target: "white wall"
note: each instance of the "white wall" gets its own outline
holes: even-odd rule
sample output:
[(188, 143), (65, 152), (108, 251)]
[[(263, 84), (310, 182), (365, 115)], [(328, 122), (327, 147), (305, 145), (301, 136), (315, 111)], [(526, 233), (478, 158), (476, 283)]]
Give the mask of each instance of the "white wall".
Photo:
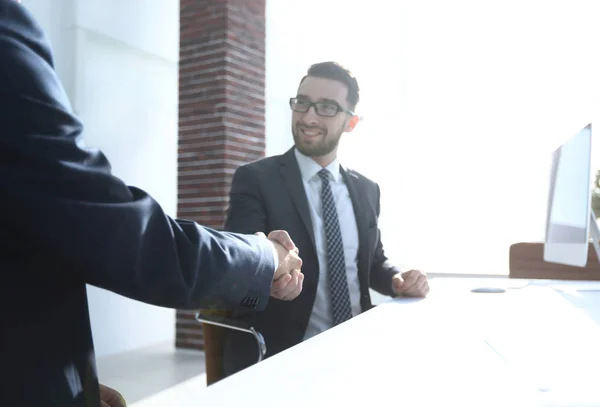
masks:
[(290, 7), (293, 7), (293, 2), (272, 0), (266, 2), (266, 78), (265, 101), (266, 107), (265, 111), (266, 121), (266, 155), (270, 156), (283, 153), (294, 144), (291, 132), (291, 114), (288, 104), (289, 98), (295, 95), (298, 82), (307, 68), (299, 59), (298, 50), (298, 41), (293, 36), (294, 30), (286, 30), (286, 27), (290, 27)]
[[(86, 144), (102, 149), (111, 162), (115, 174), (131, 185), (143, 188), (162, 204), (168, 214), (175, 215), (177, 200), (177, 134), (179, 15), (179, 1), (146, 0), (143, 7), (135, 0), (104, 0), (100, 2), (84, 0), (25, 0), (24, 4), (36, 17), (48, 35), (55, 52), (55, 65), (76, 112), (84, 122)], [(97, 357), (104, 356), (164, 341), (174, 341), (175, 311), (152, 306), (128, 299), (95, 287), (88, 287), (91, 321)]]
[[(336, 37), (324, 40), (321, 29), (296, 30), (289, 27), (295, 27), (298, 21), (310, 21), (310, 27), (331, 27), (331, 15), (340, 16), (352, 15), (351, 10), (344, 11), (343, 4), (338, 0), (329, 0), (325, 3), (318, 0), (308, 0), (297, 2), (271, 0), (266, 2), (266, 156), (283, 153), (294, 145), (291, 130), (291, 112), (288, 104), (289, 98), (295, 96), (299, 82), (311, 64), (331, 60), (346, 64), (352, 69), (352, 60), (354, 41), (348, 42)], [(343, 25), (337, 19), (337, 25)], [(330, 41), (328, 46), (324, 41)]]
[[(334, 59), (348, 66), (358, 78), (362, 93), (357, 112), (366, 119), (351, 133), (343, 136), (340, 151), (341, 161), (377, 181), (381, 188), (381, 224), (384, 247), (391, 260), (432, 273), (507, 274), (509, 246), (514, 242), (543, 240), (550, 154), (557, 144), (574, 134), (600, 113), (600, 50), (595, 43), (600, 34), (600, 5), (594, 0), (571, 2), (567, 5), (549, 2), (511, 1), (493, 6), (485, 2), (399, 1), (392, 10), (384, 0), (340, 0), (291, 2), (267, 1), (267, 155), (279, 154), (292, 145), (287, 102), (309, 64)], [(305, 30), (292, 29), (301, 21), (308, 24)]]

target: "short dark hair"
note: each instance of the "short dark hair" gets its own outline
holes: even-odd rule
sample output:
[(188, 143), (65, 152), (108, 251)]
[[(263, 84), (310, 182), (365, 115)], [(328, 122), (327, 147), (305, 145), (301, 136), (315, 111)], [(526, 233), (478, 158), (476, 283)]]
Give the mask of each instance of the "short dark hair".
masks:
[(351, 110), (354, 110), (359, 101), (359, 86), (357, 80), (350, 71), (337, 62), (329, 61), (311, 65), (306, 74), (302, 79), (300, 83), (301, 83), (309, 76), (327, 79), (336, 80), (345, 84), (348, 89), (347, 101)]

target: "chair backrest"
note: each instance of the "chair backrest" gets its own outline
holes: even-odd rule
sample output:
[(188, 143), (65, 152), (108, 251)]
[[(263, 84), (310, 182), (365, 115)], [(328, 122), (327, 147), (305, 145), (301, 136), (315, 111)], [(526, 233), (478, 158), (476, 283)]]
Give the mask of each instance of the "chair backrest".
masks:
[(244, 332), (254, 337), (257, 347), (257, 362), (262, 361), (266, 354), (267, 350), (265, 340), (261, 333), (248, 323), (248, 322), (231, 318), (231, 312), (219, 310), (201, 310), (196, 315), (196, 320), (202, 324), (204, 336), (205, 366), (208, 386), (224, 378), (224, 372), (223, 355), (226, 330), (229, 329)]
[(205, 364), (207, 386), (215, 383), (224, 377), (223, 366), (223, 346), (226, 328), (216, 326), (202, 323), (202, 326), (204, 342)]
[[(202, 327), (204, 343), (205, 362), (205, 366), (207, 381), (207, 386), (215, 383), (224, 377), (223, 364), (223, 355), (225, 335), (227, 328), (206, 323), (202, 323)], [(229, 311), (201, 310), (199, 314), (207, 316), (229, 317), (231, 314)]]
[(586, 267), (582, 268), (578, 267), (545, 262), (543, 256), (544, 244), (537, 242), (522, 242), (511, 245), (509, 255), (509, 276), (512, 278), (535, 279), (581, 280), (600, 280), (600, 263), (591, 242), (588, 254), (588, 261)]

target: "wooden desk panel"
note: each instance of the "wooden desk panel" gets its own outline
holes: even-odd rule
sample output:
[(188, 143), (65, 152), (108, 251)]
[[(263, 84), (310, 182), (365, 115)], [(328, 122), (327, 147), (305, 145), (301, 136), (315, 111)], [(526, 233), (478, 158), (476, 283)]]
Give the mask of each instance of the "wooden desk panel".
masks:
[(534, 279), (580, 280), (591, 281), (595, 281), (600, 280), (600, 264), (592, 244), (589, 245), (588, 258), (587, 266), (584, 268), (545, 262), (543, 259), (543, 253), (544, 247), (543, 243), (531, 242), (515, 243), (510, 247), (509, 260), (509, 275), (511, 278)]

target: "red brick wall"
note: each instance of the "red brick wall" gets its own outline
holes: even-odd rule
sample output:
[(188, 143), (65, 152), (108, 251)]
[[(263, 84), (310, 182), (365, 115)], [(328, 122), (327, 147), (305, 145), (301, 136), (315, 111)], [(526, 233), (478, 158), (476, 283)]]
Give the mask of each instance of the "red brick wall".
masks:
[[(206, 226), (221, 229), (224, 222), (230, 182), (235, 169), (242, 164), (263, 157), (265, 149), (265, 0), (180, 0), (179, 118), (178, 185), (178, 217), (194, 220)], [(195, 311), (177, 311), (176, 346), (182, 348), (204, 349), (201, 326), (194, 321)]]

